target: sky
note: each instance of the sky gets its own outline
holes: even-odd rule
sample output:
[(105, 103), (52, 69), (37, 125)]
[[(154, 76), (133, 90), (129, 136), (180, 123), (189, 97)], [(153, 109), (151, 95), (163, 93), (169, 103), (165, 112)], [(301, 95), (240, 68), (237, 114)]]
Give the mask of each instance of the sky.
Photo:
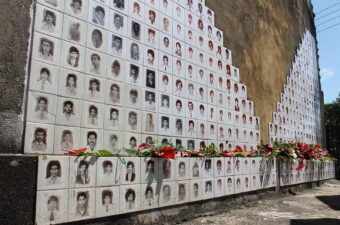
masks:
[[(312, 0), (313, 8), (315, 15), (315, 22), (317, 29), (317, 38), (319, 53), (319, 61), (321, 80), (321, 87), (324, 93), (324, 103), (330, 103), (336, 99), (339, 95), (340, 91), (340, 24), (336, 26), (323, 31), (322, 30), (333, 25), (340, 23), (340, 0)], [(331, 6), (333, 6), (325, 11), (321, 11)]]

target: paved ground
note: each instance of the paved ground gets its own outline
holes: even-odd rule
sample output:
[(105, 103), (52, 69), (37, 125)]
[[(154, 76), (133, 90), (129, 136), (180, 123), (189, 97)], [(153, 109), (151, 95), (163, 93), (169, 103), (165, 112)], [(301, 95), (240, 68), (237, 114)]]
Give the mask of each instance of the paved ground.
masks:
[(296, 195), (292, 195), (288, 194), (272, 199), (255, 202), (253, 202), (248, 205), (241, 208), (213, 216), (200, 217), (181, 224), (186, 225), (214, 224), (237, 225), (340, 225), (340, 181), (332, 180), (321, 186), (313, 189), (308, 189), (301, 192), (296, 192)]

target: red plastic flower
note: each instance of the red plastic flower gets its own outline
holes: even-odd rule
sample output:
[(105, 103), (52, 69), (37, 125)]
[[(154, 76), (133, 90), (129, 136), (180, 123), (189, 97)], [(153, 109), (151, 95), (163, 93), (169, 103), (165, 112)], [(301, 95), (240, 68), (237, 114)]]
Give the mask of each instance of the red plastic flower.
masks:
[(243, 150), (240, 146), (236, 146), (235, 152), (243, 152)]

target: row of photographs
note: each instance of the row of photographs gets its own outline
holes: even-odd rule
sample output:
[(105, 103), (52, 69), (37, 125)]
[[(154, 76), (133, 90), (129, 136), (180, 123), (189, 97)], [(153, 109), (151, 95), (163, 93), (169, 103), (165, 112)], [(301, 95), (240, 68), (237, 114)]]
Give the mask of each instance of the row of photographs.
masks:
[[(202, 148), (200, 147), (214, 144), (222, 153), (225, 149), (232, 150), (238, 145), (242, 147), (245, 151), (250, 150), (254, 150), (260, 142), (260, 137), (259, 133), (252, 130), (242, 130), (237, 128), (231, 127), (228, 128), (228, 135), (222, 138), (220, 133), (218, 137), (214, 136), (216, 139), (198, 139), (198, 137), (190, 137), (186, 138), (186, 135), (176, 135), (179, 137), (169, 136), (164, 136), (165, 132), (160, 136), (144, 133), (143, 134), (108, 130), (86, 129), (84, 128), (57, 126), (33, 123), (28, 122), (25, 137), (25, 153), (44, 154), (63, 154), (69, 150), (81, 148), (86, 148), (90, 151), (105, 149), (117, 152), (124, 148), (135, 149), (142, 143), (152, 143), (152, 141), (161, 140), (164, 138), (171, 140), (175, 144), (177, 149), (181, 149), (181, 146), (185, 146), (187, 149), (192, 150)], [(248, 139), (243, 141), (244, 138), (242, 136), (244, 131), (249, 133)], [(251, 132), (255, 133), (255, 138), (251, 136)], [(226, 144), (226, 139), (230, 136), (230, 140)], [(227, 129), (223, 127), (219, 127), (223, 129)]]
[[(32, 59), (55, 65), (60, 65), (65, 68), (82, 72), (86, 71), (97, 76), (105, 77), (105, 73), (112, 73), (112, 56), (123, 59), (128, 59), (133, 64), (138, 64), (135, 66), (144, 66), (167, 73), (182, 77), (190, 77), (188, 73), (192, 73), (192, 76), (198, 76), (200, 72), (200, 68), (209, 68), (210, 72), (206, 71), (206, 73), (211, 73), (217, 77), (214, 73), (224, 76), (229, 79), (239, 82), (239, 69), (228, 63), (224, 62), (216, 57), (199, 50), (178, 40), (173, 39), (171, 45), (169, 38), (164, 37), (162, 43), (166, 44), (168, 48), (173, 54), (158, 50), (157, 48), (147, 46), (130, 39), (124, 38), (114, 34), (108, 35), (109, 48), (103, 48), (103, 52), (98, 51), (98, 49), (94, 49), (87, 48), (65, 41), (50, 37), (38, 32), (34, 32)], [(103, 41), (98, 46), (103, 47)], [(97, 43), (92, 40), (92, 45)], [(195, 77), (191, 79), (199, 79)], [(162, 50), (166, 49), (161, 47)]]
[[(140, 71), (140, 67), (136, 67), (132, 64), (129, 65), (130, 75), (125, 77), (125, 82), (113, 80), (87, 75), (64, 69), (59, 70), (55, 67), (33, 61), (32, 62), (30, 81), (30, 90), (54, 94), (74, 98), (78, 98), (91, 101), (121, 105), (119, 99), (124, 92), (129, 96), (129, 91), (133, 88), (142, 96), (139, 92), (144, 88), (148, 89), (154, 94), (156, 90), (161, 92), (187, 98), (198, 101), (229, 108), (235, 108), (236, 111), (240, 111), (251, 114), (253, 113), (253, 102), (245, 99), (247, 99), (247, 89), (245, 85), (226, 79), (219, 77), (218, 81), (212, 76), (209, 77), (209, 81), (200, 83), (178, 77), (165, 74), (161, 75), (152, 69), (145, 68), (145, 71)], [(113, 101), (114, 93), (117, 100)], [(233, 88), (230, 87), (233, 83)]]
[(335, 170), (329, 170), (329, 171), (309, 172), (298, 172), (286, 173), (282, 173), (280, 176), (280, 186), (285, 186), (289, 185), (302, 183), (316, 181), (335, 178)]
[[(306, 126), (303, 124), (300, 126), (290, 126), (292, 127), (283, 126), (271, 123), (269, 123), (269, 134), (272, 136), (279, 136), (291, 138), (295, 135), (300, 133), (309, 134), (313, 131), (321, 131), (319, 127), (319, 129), (314, 128), (310, 126)], [(314, 126), (316, 126), (315, 124)]]
[(101, 186), (105, 186), (146, 183), (148, 184), (161, 182), (218, 177), (255, 174), (272, 173), (276, 171), (276, 159), (256, 158), (176, 158), (176, 160), (156, 158), (148, 158), (128, 157), (124, 158), (112, 157), (93, 158), (79, 157), (51, 156), (41, 156), (39, 160), (38, 185), (38, 190), (43, 190)]
[[(304, 172), (312, 172), (325, 171), (334, 170), (335, 168), (335, 162), (333, 161), (325, 161), (327, 162), (316, 161), (304, 160), (304, 164), (305, 166), (299, 171)], [(279, 165), (280, 169), (281, 172), (284, 173), (291, 172), (295, 170), (294, 168), (297, 168), (299, 163), (296, 161), (281, 161)]]
[[(284, 116), (277, 116), (278, 114), (274, 112), (273, 121), (274, 122), (269, 124), (270, 132), (275, 134), (275, 136), (277, 132), (280, 132), (280, 134), (282, 130), (289, 129), (302, 130), (304, 131), (309, 130), (318, 129), (318, 120), (311, 120), (304, 118), (299, 119), (301, 120), (291, 120), (288, 118)], [(282, 133), (285, 134), (285, 132)], [(275, 119), (276, 117), (276, 121)]]
[[(133, 26), (128, 25), (133, 21), (139, 25), (139, 28), (144, 28), (150, 30), (157, 35), (161, 32), (171, 37), (172, 36), (182, 40), (189, 42), (188, 37), (183, 37), (190, 32), (193, 36), (200, 36), (205, 39), (207, 38), (222, 48), (223, 42), (222, 31), (202, 20), (189, 12), (186, 12), (185, 19), (179, 21), (177, 17), (173, 18), (150, 9), (147, 11), (157, 14), (155, 19), (151, 18), (149, 14), (140, 14), (132, 13), (128, 16), (124, 15), (117, 11), (108, 9), (105, 18), (98, 23), (98, 20), (93, 20), (96, 14), (95, 10), (101, 8), (102, 6), (94, 1), (90, 1), (89, 17), (88, 21), (83, 21), (78, 19), (56, 11), (37, 3), (36, 11), (35, 28), (38, 31), (43, 32), (58, 38), (69, 36), (78, 36), (79, 40), (86, 32), (85, 24), (93, 24), (94, 26), (102, 31), (108, 31), (120, 34), (124, 36), (132, 36), (131, 33), (136, 32), (144, 34), (141, 29), (135, 30)], [(84, 41), (78, 41), (83, 45)]]
[[(103, 2), (91, 0), (89, 2), (80, 0), (73, 1), (66, 0), (66, 9), (61, 11), (66, 14), (76, 18), (103, 28), (116, 30), (119, 29), (124, 30), (124, 18), (128, 17), (145, 23), (154, 28), (170, 34), (169, 29), (170, 22), (176, 22), (184, 27), (184, 25), (200, 32), (213, 39), (223, 46), (223, 32), (215, 27), (213, 22), (214, 22), (213, 10), (207, 9), (207, 18), (201, 11), (200, 15), (196, 15), (193, 11), (185, 9), (175, 3), (168, 5), (168, 3), (172, 1), (166, 1), (167, 4), (161, 4), (166, 7), (160, 10), (155, 9), (145, 4), (138, 0), (133, 1), (129, 1), (125, 8), (126, 12), (122, 11), (121, 8), (112, 7), (113, 9), (101, 4)], [(47, 0), (37, 1), (47, 6), (49, 11), (48, 17), (46, 16), (44, 11), (40, 12), (38, 7), (37, 11), (39, 16), (38, 25), (43, 25), (49, 28), (58, 28), (58, 24), (59, 20), (62, 20), (62, 14), (51, 9), (51, 5), (44, 4)], [(74, 8), (74, 3), (79, 4), (81, 1), (81, 7)]]
[[(144, 101), (142, 102), (139, 96), (141, 90), (131, 87), (127, 90), (128, 98), (125, 104), (125, 108), (117, 103), (116, 106), (105, 104), (55, 96), (38, 92), (29, 91), (28, 99), (27, 120), (31, 122), (46, 123), (73, 126), (79, 126), (95, 128), (103, 128), (103, 121), (109, 121), (117, 124), (115, 127), (123, 128), (123, 121), (127, 121), (126, 125), (131, 125), (130, 121), (132, 114), (137, 121), (133, 124), (134, 128), (128, 131), (140, 131), (142, 114), (147, 115), (151, 115), (150, 124), (157, 124), (156, 117), (162, 114), (166, 114), (169, 124), (172, 117), (184, 117), (188, 119), (198, 120), (203, 122), (206, 121), (213, 123), (227, 124), (241, 127), (242, 128), (249, 128), (259, 130), (259, 118), (252, 115), (250, 110), (244, 113), (235, 107), (236, 110), (230, 109), (225, 109), (222, 104), (220, 107), (212, 105), (173, 96), (148, 90), (143, 90)], [(277, 126), (275, 126), (275, 133), (277, 130)], [(162, 125), (163, 120), (158, 124)]]
[(102, 187), (103, 188), (86, 188), (46, 191), (37, 191), (37, 201), (46, 204), (37, 204), (37, 224), (57, 223), (71, 221), (81, 220), (127, 213), (142, 210), (167, 206), (197, 201), (252, 191), (276, 186), (276, 173), (262, 173), (264, 174), (243, 175), (217, 178), (190, 180), (174, 182), (168, 182), (148, 184), (142, 184)]
[[(288, 136), (279, 135), (277, 136), (270, 135), (269, 138), (270, 138), (270, 142), (272, 145), (277, 142), (282, 143), (294, 142), (298, 140), (298, 141), (302, 141), (305, 143), (309, 144), (322, 143), (322, 137), (314, 134), (314, 133), (307, 133), (295, 130), (293, 130), (292, 135)], [(320, 131), (316, 132), (316, 133), (320, 133), (318, 132)]]

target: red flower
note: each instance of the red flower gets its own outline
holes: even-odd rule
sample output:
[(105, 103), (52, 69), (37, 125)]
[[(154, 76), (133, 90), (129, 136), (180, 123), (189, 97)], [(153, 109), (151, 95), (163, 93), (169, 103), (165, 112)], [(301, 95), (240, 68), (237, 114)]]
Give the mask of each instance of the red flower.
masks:
[(223, 151), (221, 155), (224, 157), (233, 157), (233, 153), (230, 151)]
[(236, 146), (235, 152), (243, 152), (243, 150), (240, 146)]
[(80, 148), (82, 149), (77, 149), (69, 150), (68, 149), (67, 154), (71, 155), (75, 155), (76, 156), (83, 152), (86, 152), (87, 150), (87, 148)]
[(305, 164), (304, 166), (304, 162), (303, 159), (299, 161), (299, 164), (297, 168), (295, 169), (298, 171), (299, 171), (304, 168)]
[(316, 149), (317, 148), (318, 148), (322, 147), (318, 144), (315, 144)]
[(150, 147), (151, 145), (147, 143), (143, 143), (139, 145), (138, 150), (140, 151)]
[(172, 159), (176, 158), (175, 157), (175, 152), (173, 151), (165, 151), (163, 155), (163, 158)]

